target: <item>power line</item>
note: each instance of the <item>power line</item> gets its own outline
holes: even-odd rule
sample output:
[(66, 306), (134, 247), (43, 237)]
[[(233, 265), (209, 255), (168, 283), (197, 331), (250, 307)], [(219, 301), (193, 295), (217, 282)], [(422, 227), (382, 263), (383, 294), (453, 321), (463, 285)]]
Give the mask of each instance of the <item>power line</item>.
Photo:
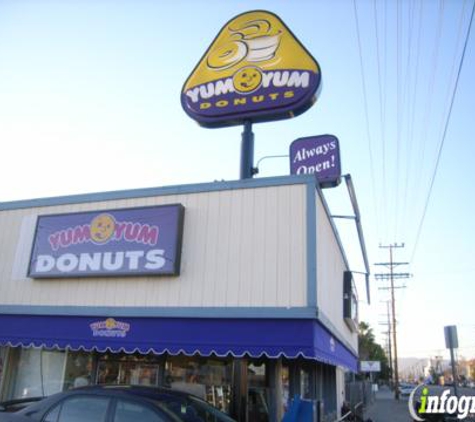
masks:
[(394, 208), (396, 212), (394, 223), (394, 236), (397, 236), (398, 232), (398, 225), (399, 201), (396, 199), (400, 197), (399, 186), (400, 162), (401, 125), (402, 114), (401, 93), (401, 37), (401, 21), (400, 16), (401, 14), (402, 2), (398, 1), (396, 3), (396, 155), (395, 178), (396, 183), (395, 192), (395, 201)]
[(470, 36), (475, 10), (475, 1), (474, 1), (470, 20), (466, 36), (463, 50), (459, 65), (455, 84), (452, 95), (449, 109), (445, 123), (444, 130), (441, 142), (439, 146), (436, 163), (434, 168), (428, 193), (426, 199), (422, 216), (418, 228), (415, 242), (413, 252), (411, 256), (411, 263), (413, 262), (417, 249), (423, 225), (426, 215), (434, 184), (446, 138), (448, 128), (452, 113), (454, 103), (458, 88), (461, 72), (466, 54), (468, 42)]
[[(363, 96), (361, 110), (364, 114), (369, 155), (368, 172), (371, 179), (371, 195), (373, 199), (376, 231), (380, 241), (388, 241), (387, 236), (405, 235), (412, 226), (410, 243), (413, 261), (427, 210), (427, 197), (432, 189), (434, 169), (439, 166), (439, 153), (443, 145), (436, 142), (428, 144), (435, 127), (437, 140), (441, 139), (442, 129), (445, 125), (449, 107), (449, 95), (454, 85), (455, 75), (447, 73), (449, 80), (441, 81), (438, 72), (444, 72), (449, 66), (442, 67), (444, 40), (449, 38), (446, 30), (450, 25), (446, 18), (453, 7), (443, 0), (436, 3), (428, 3), (422, 0), (402, 4), (374, 0), (367, 10), (353, 0), (353, 9)], [(450, 61), (443, 61), (451, 66), (460, 54), (460, 43), (450, 50)], [(456, 13), (467, 20), (467, 5), (462, 9), (457, 7)], [(463, 34), (467, 25), (458, 25), (458, 17), (452, 26)], [(369, 27), (365, 27), (362, 17), (368, 15), (374, 20)], [(365, 48), (369, 46), (368, 40), (373, 46), (374, 56), (367, 57)], [(432, 41), (431, 48), (422, 49), (425, 37)], [(391, 119), (386, 106), (396, 107)], [(431, 18), (431, 25), (423, 25), (426, 18)], [(435, 93), (441, 93), (440, 86), (444, 87), (443, 98)], [(368, 66), (372, 58), (375, 68)], [(437, 121), (432, 120), (435, 110)], [(370, 85), (374, 87), (372, 98)], [(411, 220), (411, 227), (406, 223)], [(407, 218), (409, 212), (413, 217)]]
[(422, 23), (423, 9), (423, 0), (420, 0), (418, 32), (417, 31), (416, 56), (414, 83), (412, 93), (413, 100), (409, 109), (410, 117), (408, 125), (408, 134), (409, 148), (405, 177), (405, 185), (403, 197), (403, 218), (406, 222), (407, 209), (408, 189), (409, 176), (411, 172), (413, 163), (417, 161), (413, 159), (413, 155), (414, 141), (413, 143), (416, 111), (417, 107), (417, 91), (419, 79), (420, 51)]
[[(388, 60), (388, 30), (387, 32), (388, 24), (388, 3), (387, 0), (384, 4), (384, 22), (385, 26), (384, 37), (384, 70), (383, 74), (385, 91), (384, 89), (383, 116), (383, 131), (382, 148), (384, 169), (383, 178), (383, 191), (381, 196), (383, 203), (383, 212), (384, 222), (388, 221), (387, 214), (388, 216), (387, 203), (387, 196), (386, 163), (386, 144), (388, 136), (387, 135), (387, 113), (387, 94), (388, 68), (387, 64)], [(388, 225), (384, 224), (386, 231), (384, 238), (386, 238), (388, 235), (387, 229)]]
[[(381, 215), (384, 220), (386, 217), (386, 202), (384, 194), (386, 191), (386, 175), (385, 140), (385, 107), (386, 95), (383, 96), (381, 73), (380, 46), (378, 26), (377, 0), (373, 1), (374, 14), (376, 45), (376, 52), (378, 76), (379, 107), (380, 123), (380, 131), (382, 151), (382, 158), (381, 162), (382, 168), (382, 187), (383, 195), (381, 195), (382, 201), (380, 202), (381, 206)], [(379, 220), (377, 225), (379, 233)], [(384, 99), (384, 108), (383, 105), (383, 97)], [(378, 208), (379, 204), (377, 204)]]
[[(413, 51), (411, 47), (413, 42), (413, 32), (415, 26), (416, 10), (415, 3), (410, 2), (408, 9), (408, 31), (406, 51), (407, 56), (406, 60), (405, 81), (403, 96), (403, 109), (406, 113), (407, 121), (405, 117), (406, 123), (404, 127), (406, 135), (402, 138), (406, 141), (402, 144), (405, 146), (405, 153), (404, 166), (401, 170), (404, 175), (405, 173), (405, 178), (401, 178), (402, 186), (402, 193), (400, 197), (402, 197), (401, 220), (403, 222), (407, 221), (405, 217), (407, 207), (408, 176), (411, 165), (413, 142), (410, 127), (411, 117), (414, 114), (411, 99), (412, 84), (413, 74), (412, 69), (415, 67), (412, 65), (413, 57)], [(401, 224), (403, 230), (396, 232), (396, 237), (400, 237), (401, 231), (405, 237), (404, 228), (404, 224)], [(416, 77), (417, 75), (417, 63), (416, 64)], [(418, 54), (416, 57), (418, 63)]]
[[(370, 160), (370, 169), (372, 184), (372, 190), (373, 202), (376, 206), (376, 195), (373, 158), (372, 143), (369, 121), (368, 103), (367, 96), (367, 91), (364, 73), (364, 69), (362, 53), (360, 32), (358, 16), (357, 8), (356, 3), (357, 0), (353, 0), (355, 21), (356, 25), (357, 37), (359, 54), (361, 75), (362, 79), (363, 91), (364, 104), (366, 124), (366, 128), (368, 140), (368, 145)], [(378, 221), (378, 215), (377, 210), (375, 210), (376, 216), (376, 221)]]
[[(424, 164), (427, 163), (427, 156), (426, 147), (429, 129), (430, 118), (432, 114), (432, 107), (434, 102), (434, 90), (435, 82), (439, 61), (439, 52), (440, 48), (444, 14), (444, 6), (443, 1), (439, 1), (439, 4), (437, 18), (437, 23), (435, 26), (435, 32), (433, 44), (433, 47), (430, 58), (430, 65), (429, 70), (430, 74), (424, 79), (427, 80), (427, 84), (424, 96), (425, 101), (422, 109), (420, 138), (416, 162), (419, 167), (418, 173), (423, 173), (425, 176), (425, 168)], [(424, 178), (420, 177), (416, 177), (413, 183), (416, 200), (424, 196), (418, 193), (426, 189), (421, 184)]]

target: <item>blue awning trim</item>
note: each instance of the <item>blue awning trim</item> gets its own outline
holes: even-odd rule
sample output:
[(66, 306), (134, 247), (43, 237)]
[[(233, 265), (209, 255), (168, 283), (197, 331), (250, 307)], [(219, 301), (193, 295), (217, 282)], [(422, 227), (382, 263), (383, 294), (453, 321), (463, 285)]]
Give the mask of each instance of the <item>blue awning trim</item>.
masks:
[(157, 318), (130, 317), (120, 318), (73, 316), (14, 315), (0, 315), (0, 345), (53, 348), (104, 352), (147, 353), (179, 355), (177, 354), (211, 356), (209, 355), (242, 357), (243, 356), (276, 358), (280, 357), (293, 358), (302, 357), (344, 367), (352, 371), (357, 372), (357, 357), (337, 339), (317, 320), (299, 319), (259, 319)]

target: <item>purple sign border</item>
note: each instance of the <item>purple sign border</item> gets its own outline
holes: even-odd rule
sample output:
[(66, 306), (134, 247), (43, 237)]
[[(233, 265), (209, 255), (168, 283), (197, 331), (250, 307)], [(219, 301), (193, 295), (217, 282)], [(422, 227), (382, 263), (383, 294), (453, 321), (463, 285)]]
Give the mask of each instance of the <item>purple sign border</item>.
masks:
[[(267, 100), (259, 104), (265, 104), (259, 108), (252, 105), (246, 109), (229, 111), (223, 110), (213, 116), (213, 115), (193, 110), (188, 104), (186, 99), (186, 95), (182, 92), (181, 99), (182, 107), (189, 117), (198, 122), (199, 125), (209, 128), (215, 128), (233, 126), (243, 124), (247, 119), (253, 123), (260, 123), (281, 120), (295, 117), (307, 111), (315, 103), (320, 91), (321, 72), (315, 73), (308, 71), (311, 75), (311, 85), (305, 92), (298, 96), (297, 100), (291, 101), (273, 101)], [(255, 96), (264, 95), (253, 93), (251, 94), (241, 95), (241, 98)], [(223, 95), (219, 99), (227, 101), (227, 96)]]
[[(74, 278), (103, 278), (149, 276), (179, 276), (180, 274), (182, 247), (184, 224), (184, 213), (185, 209), (183, 205), (178, 203), (170, 204), (145, 206), (94, 210), (65, 213), (44, 214), (38, 215), (30, 254), (27, 276), (34, 279), (51, 279)], [(41, 218), (73, 216), (76, 215), (110, 213), (128, 211), (134, 211), (146, 209), (159, 209), (162, 208), (176, 208), (176, 218), (175, 247), (173, 251), (173, 264), (170, 270), (150, 272), (112, 271), (106, 272), (62, 273), (47, 273), (39, 275), (32, 270), (33, 263), (37, 255), (36, 249), (38, 240), (38, 231)]]

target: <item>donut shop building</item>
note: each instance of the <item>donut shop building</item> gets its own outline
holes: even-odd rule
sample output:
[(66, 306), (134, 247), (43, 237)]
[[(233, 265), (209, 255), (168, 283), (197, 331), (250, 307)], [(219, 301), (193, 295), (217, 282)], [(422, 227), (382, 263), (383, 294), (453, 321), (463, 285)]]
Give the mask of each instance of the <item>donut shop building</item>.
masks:
[(294, 395), (315, 401), (323, 415), (336, 415), (342, 405), (345, 372), (357, 370), (357, 335), (355, 321), (344, 308), (344, 284), (350, 280), (352, 298), (357, 297), (345, 255), (324, 198), (313, 177), (303, 175), (111, 192), (0, 203), (0, 400), (49, 394), (90, 383), (163, 385), (195, 393), (239, 420), (280, 420)]

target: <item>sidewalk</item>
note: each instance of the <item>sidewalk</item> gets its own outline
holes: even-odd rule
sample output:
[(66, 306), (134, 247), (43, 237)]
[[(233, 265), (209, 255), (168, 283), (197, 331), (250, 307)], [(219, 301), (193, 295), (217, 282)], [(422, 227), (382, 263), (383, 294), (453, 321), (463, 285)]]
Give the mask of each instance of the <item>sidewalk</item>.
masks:
[(381, 390), (376, 393), (376, 398), (373, 404), (368, 407), (364, 412), (364, 420), (370, 419), (374, 422), (412, 422), (412, 419), (409, 414), (407, 398), (400, 398), (399, 402), (394, 399), (394, 393), (386, 387), (382, 387)]

